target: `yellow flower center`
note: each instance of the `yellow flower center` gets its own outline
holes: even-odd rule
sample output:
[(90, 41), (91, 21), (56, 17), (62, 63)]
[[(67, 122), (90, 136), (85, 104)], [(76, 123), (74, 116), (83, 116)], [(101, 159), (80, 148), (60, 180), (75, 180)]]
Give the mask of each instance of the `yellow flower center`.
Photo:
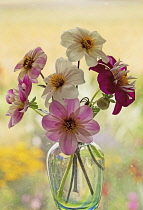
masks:
[(65, 82), (65, 78), (62, 76), (58, 74), (54, 74), (51, 78), (50, 81), (51, 85), (56, 88), (57, 88), (61, 87), (64, 83)]
[(93, 47), (94, 45), (94, 40), (93, 40), (89, 37), (82, 37), (81, 43), (82, 47), (83, 48), (87, 49), (87, 50)]
[(65, 119), (63, 125), (64, 131), (69, 132), (73, 131), (73, 129), (74, 131), (76, 127), (76, 123), (74, 119), (72, 118), (67, 118), (69, 119)]
[(23, 63), (23, 67), (27, 70), (31, 69), (32, 65), (33, 61), (34, 63), (33, 59), (28, 56), (26, 58), (25, 56)]
[(117, 82), (119, 86), (124, 86), (128, 85), (127, 73), (124, 73), (118, 81), (119, 82)]

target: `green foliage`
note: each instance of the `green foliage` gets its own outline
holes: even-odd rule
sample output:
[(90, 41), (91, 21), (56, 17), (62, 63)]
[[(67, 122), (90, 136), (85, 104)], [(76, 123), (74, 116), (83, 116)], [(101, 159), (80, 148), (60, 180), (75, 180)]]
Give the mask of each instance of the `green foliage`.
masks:
[(36, 98), (36, 95), (29, 103), (29, 107), (33, 109), (38, 109), (38, 106), (36, 100), (35, 102)]

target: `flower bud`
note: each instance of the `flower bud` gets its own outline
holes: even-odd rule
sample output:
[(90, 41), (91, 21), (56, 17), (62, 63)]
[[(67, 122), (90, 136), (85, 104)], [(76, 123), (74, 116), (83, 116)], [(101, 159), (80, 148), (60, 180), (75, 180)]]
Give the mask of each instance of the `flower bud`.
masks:
[(97, 104), (100, 109), (104, 110), (108, 109), (110, 102), (109, 100), (103, 97), (102, 96), (99, 100), (98, 98)]

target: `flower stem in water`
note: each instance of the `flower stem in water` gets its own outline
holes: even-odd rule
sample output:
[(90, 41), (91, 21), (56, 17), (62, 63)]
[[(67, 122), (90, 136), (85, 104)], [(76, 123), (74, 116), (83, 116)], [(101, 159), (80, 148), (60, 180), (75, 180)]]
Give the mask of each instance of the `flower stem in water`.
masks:
[(89, 145), (87, 145), (89, 152), (93, 160), (97, 165), (100, 169), (104, 170), (104, 167), (98, 163), (98, 162), (94, 156)]
[(76, 154), (81, 167), (86, 180), (90, 191), (93, 196), (94, 192), (89, 179), (86, 171), (83, 163), (80, 155), (80, 150), (76, 151)]
[(63, 177), (58, 191), (58, 195), (57, 195), (60, 199), (62, 196), (63, 192), (63, 188), (67, 177), (70, 169), (71, 167), (72, 162), (73, 158), (73, 153), (70, 157), (70, 159), (67, 167)]
[(75, 175), (75, 166), (77, 163), (77, 159), (75, 153), (73, 159), (72, 173), (70, 184), (69, 190), (68, 193), (66, 202), (68, 202), (72, 188), (73, 182)]

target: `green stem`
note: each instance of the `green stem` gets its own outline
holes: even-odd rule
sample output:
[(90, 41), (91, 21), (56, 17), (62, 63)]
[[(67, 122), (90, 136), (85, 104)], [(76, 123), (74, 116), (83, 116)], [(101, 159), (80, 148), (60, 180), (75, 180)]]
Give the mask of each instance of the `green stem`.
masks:
[(75, 170), (76, 158), (77, 158), (75, 154), (74, 153), (73, 161), (72, 170), (72, 174), (71, 178), (70, 185), (67, 197), (66, 204), (68, 202), (70, 195), (72, 187), (75, 174)]
[(91, 106), (92, 103), (97, 94), (101, 91), (100, 90), (99, 88), (97, 91), (93, 96), (90, 102), (89, 106)]
[(79, 70), (80, 63), (80, 59), (78, 62), (78, 66), (77, 66)]
[(41, 72), (40, 74), (41, 76), (44, 81), (45, 76), (44, 78), (44, 76)]
[(63, 188), (67, 177), (70, 169), (71, 167), (72, 162), (73, 158), (73, 153), (70, 157), (70, 159), (67, 167), (63, 177), (58, 191), (58, 195), (57, 195), (60, 199), (62, 196), (63, 192)]
[(104, 170), (104, 167), (98, 163), (98, 162), (94, 156), (89, 145), (87, 145), (89, 152), (93, 160), (100, 169)]
[(93, 102), (92, 105), (94, 105), (97, 101), (97, 100)]
[(78, 192), (77, 185), (77, 157), (78, 156), (74, 155), (75, 160), (74, 161), (74, 189), (73, 190), (74, 192)]
[[(80, 59), (78, 62), (77, 68), (79, 69), (80, 63)], [(77, 90), (78, 89), (78, 85), (76, 85)]]
[(90, 191), (93, 196), (94, 192), (91, 184), (86, 171), (83, 163), (80, 155), (80, 151), (76, 151), (77, 157), (79, 162), (84, 175), (88, 185)]
[(35, 109), (33, 109), (34, 111), (43, 117), (44, 116), (46, 115), (43, 115), (38, 111)]

